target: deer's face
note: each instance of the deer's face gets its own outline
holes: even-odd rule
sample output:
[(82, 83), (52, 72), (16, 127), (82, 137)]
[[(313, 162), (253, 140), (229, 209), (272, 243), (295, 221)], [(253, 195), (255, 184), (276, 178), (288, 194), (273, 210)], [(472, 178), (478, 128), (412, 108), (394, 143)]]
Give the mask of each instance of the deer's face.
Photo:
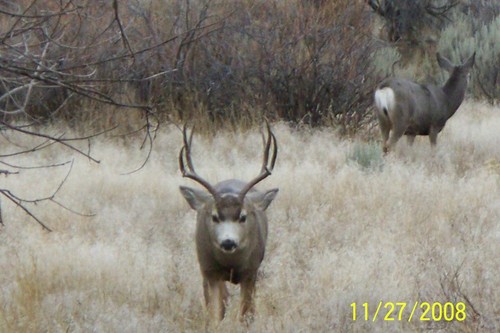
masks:
[(455, 76), (457, 80), (464, 81), (468, 84), (470, 80), (471, 76), (471, 67), (462, 65), (460, 66), (456, 66), (452, 75), (454, 75)]
[(256, 192), (250, 192), (242, 203), (237, 193), (224, 193), (214, 199), (208, 192), (180, 186), (181, 192), (192, 208), (196, 210), (198, 214), (198, 220), (205, 228), (209, 234), (209, 237), (213, 247), (225, 254), (231, 254), (242, 250), (246, 248), (256, 234), (256, 230), (259, 222), (258, 219), (276, 196), (278, 189), (270, 190), (264, 193)]
[(232, 253), (245, 247), (247, 242), (250, 226), (255, 223), (253, 214), (248, 215), (248, 211), (240, 201), (237, 195), (231, 193), (227, 193), (218, 198), (212, 206), (211, 212), (211, 216), (207, 218), (206, 222), (209, 226), (212, 241), (214, 246), (224, 253)]
[[(255, 185), (269, 176), (275, 165), (278, 149), (276, 139), (269, 125), (266, 120), (267, 134), (267, 140), (263, 135), (264, 151), (264, 156), (260, 174), (248, 183), (233, 179), (221, 182), (214, 186), (197, 174), (194, 168), (191, 156), (191, 147), (193, 132), (188, 137), (186, 125), (183, 129), (183, 146), (179, 153), (179, 166), (183, 176), (191, 179), (202, 185), (208, 192), (180, 186), (181, 192), (192, 208), (198, 212), (197, 239), (197, 244), (201, 243), (206, 244), (211, 243), (214, 249), (226, 254), (230, 254), (245, 248), (252, 240), (257, 241), (259, 227), (265, 219), (263, 212), (274, 198), (278, 190), (277, 189), (262, 193), (252, 189)], [(265, 227), (267, 235), (267, 223)]]
[(468, 83), (470, 79), (470, 73), (473, 66), (475, 62), (475, 51), (473, 55), (462, 64), (458, 65), (453, 65), (447, 58), (443, 57), (438, 53), (437, 56), (438, 63), (440, 67), (446, 70), (450, 73), (450, 80), (457, 82), (464, 82)]

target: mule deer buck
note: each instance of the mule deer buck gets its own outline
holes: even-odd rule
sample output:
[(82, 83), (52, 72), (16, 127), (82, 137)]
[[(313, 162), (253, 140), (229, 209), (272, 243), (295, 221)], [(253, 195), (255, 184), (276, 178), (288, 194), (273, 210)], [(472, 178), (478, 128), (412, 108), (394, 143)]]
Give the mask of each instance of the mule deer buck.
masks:
[[(380, 84), (375, 92), (374, 98), (376, 107), (376, 114), (378, 118), (383, 140), (383, 150), (386, 154), (404, 134), (406, 135), (409, 145), (413, 144), (416, 135), (428, 135), (432, 146), (436, 146), (438, 133), (443, 129), (447, 121), (456, 111), (463, 101), (470, 71), (474, 63), (475, 53), (462, 65), (455, 66), (447, 59), (437, 53), (437, 59), (439, 66), (449, 72), (450, 76), (442, 88), (430, 84), (422, 85), (409, 80), (398, 78), (390, 78), (385, 80)], [(389, 139), (389, 134), (392, 129), (392, 133)]]
[(253, 299), (258, 269), (264, 257), (268, 228), (267, 219), (265, 211), (276, 196), (278, 189), (274, 189), (263, 192), (258, 191), (253, 187), (270, 175), (276, 161), (278, 148), (275, 137), (267, 123), (267, 138), (264, 143), (264, 156), (260, 174), (248, 183), (233, 179), (223, 181), (213, 186), (195, 172), (191, 156), (191, 149), (193, 130), (188, 139), (186, 125), (183, 131), (183, 145), (179, 155), (179, 164), (182, 175), (197, 182), (206, 189), (208, 193), (202, 190), (180, 186), (180, 191), (192, 209), (197, 210), (197, 223), (195, 236), (197, 255), (203, 279), (203, 286), (205, 302), (212, 317), (218, 311), (218, 317), (221, 321), (224, 317), (228, 293), (225, 281), (241, 285), (241, 296), (240, 312), (242, 320), (247, 312), (253, 315), (254, 311)]

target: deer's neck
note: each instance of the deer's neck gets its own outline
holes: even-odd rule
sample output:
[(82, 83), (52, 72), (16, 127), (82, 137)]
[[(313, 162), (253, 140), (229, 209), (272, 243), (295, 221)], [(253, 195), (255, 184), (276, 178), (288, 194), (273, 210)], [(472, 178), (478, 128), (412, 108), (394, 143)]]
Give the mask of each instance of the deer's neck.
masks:
[(443, 88), (443, 91), (446, 97), (446, 101), (445, 102), (447, 106), (448, 111), (450, 118), (454, 114), (461, 104), (464, 98), (467, 84), (467, 80), (456, 77), (453, 73), (452, 75), (445, 84)]

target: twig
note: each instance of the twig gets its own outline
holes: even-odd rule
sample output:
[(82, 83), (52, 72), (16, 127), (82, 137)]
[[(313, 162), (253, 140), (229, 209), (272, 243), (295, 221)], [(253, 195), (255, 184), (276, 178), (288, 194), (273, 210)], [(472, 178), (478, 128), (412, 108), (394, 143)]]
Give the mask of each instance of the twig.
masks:
[[(7, 176), (7, 175), (18, 174), (20, 173), (18, 172), (14, 172), (7, 170), (0, 169), (0, 175), (3, 174)], [(2, 164), (4, 164), (3, 162)]]
[(135, 56), (126, 34), (123, 28), (119, 15), (118, 6), (118, 2), (117, 0), (113, 0), (114, 20), (117, 22), (123, 42), (125, 48), (128, 49), (132, 57), (133, 61), (134, 63), (135, 61)]
[[(94, 162), (96, 163), (100, 163), (100, 161), (94, 158), (86, 153), (75, 147), (67, 143), (66, 142), (66, 141), (70, 141), (72, 139), (66, 139), (58, 138), (48, 135), (31, 131), (25, 130), (15, 126), (13, 126), (7, 123), (2, 120), (0, 120), (0, 124), (1, 124), (12, 130), (20, 132), (28, 135), (45, 138), (53, 141), (65, 146), (70, 149), (88, 158)], [(80, 137), (79, 140), (83, 140)]]
[[(0, 161), (0, 164), (2, 164), (12, 168), (28, 170), (34, 169), (38, 169), (53, 168), (63, 166), (69, 164), (67, 163), (71, 163), (71, 161), (67, 161), (65, 162), (48, 165), (36, 166), (21, 166), (12, 164), (2, 161)], [(0, 172), (1, 174), (1, 170)]]
[(51, 232), (52, 230), (48, 227), (37, 217), (28, 209), (22, 204), (22, 200), (18, 198), (9, 191), (10, 190), (4, 189), (0, 189), (0, 194), (1, 194), (19, 207), (28, 215), (32, 218), (39, 224), (41, 225), (44, 230)]
[[(156, 134), (158, 127), (158, 125), (153, 129), (154, 135), (151, 135), (151, 128), (153, 128), (149, 119), (149, 113), (146, 113), (146, 123), (144, 127), (141, 129), (146, 129), (146, 131), (144, 139), (141, 145), (140, 149), (144, 148), (146, 143), (148, 143), (148, 152), (145, 159), (141, 165), (137, 168), (131, 171), (121, 174), (124, 175), (129, 175), (134, 173), (140, 170), (145, 166), (149, 159), (152, 153), (154, 139), (156, 138)], [(158, 121), (157, 124), (159, 123)]]

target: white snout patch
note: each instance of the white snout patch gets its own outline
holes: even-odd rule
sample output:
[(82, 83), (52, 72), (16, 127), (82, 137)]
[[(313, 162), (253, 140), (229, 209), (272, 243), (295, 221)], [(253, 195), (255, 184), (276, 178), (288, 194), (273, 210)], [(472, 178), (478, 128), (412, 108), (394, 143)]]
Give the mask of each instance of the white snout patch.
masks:
[(225, 250), (227, 252), (233, 252), (237, 249), (240, 244), (240, 240), (241, 226), (238, 222), (229, 221), (225, 221), (219, 223), (215, 225), (215, 229), (216, 241), (220, 248), (224, 241), (231, 241), (236, 245), (233, 249), (229, 251)]

